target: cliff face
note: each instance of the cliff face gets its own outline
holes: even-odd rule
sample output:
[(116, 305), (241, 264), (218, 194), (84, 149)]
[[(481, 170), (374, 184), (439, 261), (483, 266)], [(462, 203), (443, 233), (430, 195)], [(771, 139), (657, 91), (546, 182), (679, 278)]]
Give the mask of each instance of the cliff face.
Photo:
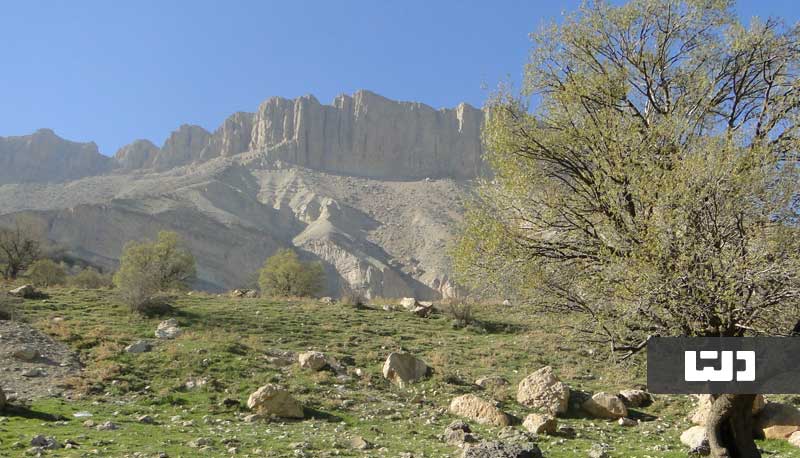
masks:
[(212, 134), (197, 126), (184, 125), (174, 132), (161, 148), (155, 151), (138, 141), (121, 149), (116, 157), (125, 169), (150, 168), (160, 170), (236, 155), (248, 151), (258, 152), (269, 158), (321, 171), (347, 175), (393, 179), (411, 179), (431, 177), (466, 179), (475, 177), (481, 170), (481, 149), (480, 131), (483, 121), (483, 112), (464, 103), (453, 109), (436, 110), (422, 103), (396, 102), (367, 91), (360, 91), (352, 96), (339, 95), (331, 105), (322, 105), (312, 95), (294, 99), (272, 98), (261, 104), (256, 113), (239, 112), (231, 116)]
[(20, 136), (0, 137), (0, 184), (32, 182), (54, 182), (67, 181), (104, 173), (116, 166), (113, 160), (100, 154), (95, 143), (83, 143), (68, 141), (58, 137), (51, 129), (41, 129), (30, 135)]

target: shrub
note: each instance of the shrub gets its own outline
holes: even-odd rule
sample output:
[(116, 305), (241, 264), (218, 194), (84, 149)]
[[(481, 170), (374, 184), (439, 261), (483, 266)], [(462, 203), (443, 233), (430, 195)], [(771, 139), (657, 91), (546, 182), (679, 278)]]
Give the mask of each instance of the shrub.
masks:
[(368, 300), (364, 292), (359, 289), (353, 288), (348, 286), (344, 286), (342, 290), (339, 301), (341, 305), (348, 306), (358, 308), (362, 308), (366, 305)]
[(135, 311), (147, 313), (164, 306), (165, 293), (175, 290), (185, 290), (196, 274), (194, 257), (183, 245), (178, 235), (173, 232), (162, 231), (155, 242), (131, 242), (127, 244), (120, 259), (120, 266), (113, 278), (113, 283), (119, 291), (120, 299)]
[(111, 287), (113, 284), (111, 276), (102, 274), (95, 269), (90, 267), (87, 267), (71, 277), (69, 277), (68, 282), (71, 286), (84, 289), (98, 289)]
[(62, 266), (49, 259), (41, 259), (32, 263), (28, 271), (28, 277), (32, 284), (39, 287), (46, 287), (64, 284), (66, 277), (66, 271)]
[(4, 293), (0, 293), (0, 321), (12, 320), (16, 314), (16, 309), (19, 304), (21, 304), (22, 300), (18, 298), (10, 296)]
[(461, 328), (467, 327), (472, 324), (474, 320), (472, 314), (472, 304), (466, 301), (451, 300), (447, 302), (444, 305), (446, 312), (452, 317), (454, 326)]
[(259, 286), (263, 294), (278, 296), (312, 296), (318, 294), (322, 289), (325, 276), (323, 267), (320, 262), (301, 262), (295, 252), (290, 249), (280, 249), (272, 256), (268, 258), (259, 273)]

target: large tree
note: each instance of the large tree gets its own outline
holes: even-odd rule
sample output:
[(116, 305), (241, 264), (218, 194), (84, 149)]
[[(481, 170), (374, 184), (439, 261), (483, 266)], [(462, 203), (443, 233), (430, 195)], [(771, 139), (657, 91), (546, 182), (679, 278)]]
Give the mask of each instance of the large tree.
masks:
[(18, 275), (26, 270), (40, 255), (40, 238), (36, 232), (35, 227), (31, 222), (16, 218), (12, 227), (0, 227), (0, 265), (2, 265), (2, 275), (4, 279), (9, 280), (16, 279)]
[[(586, 318), (580, 328), (627, 356), (645, 347), (649, 336), (702, 336), (787, 335), (797, 320), (800, 291), (800, 232), (798, 228), (798, 171), (793, 161), (798, 150), (798, 104), (800, 100), (798, 31), (775, 20), (752, 20), (747, 27), (736, 19), (730, 1), (635, 0), (621, 7), (596, 2), (531, 36), (534, 42), (521, 95), (503, 89), (489, 102), (484, 135), (493, 176), (481, 183), (456, 252), (456, 265), (463, 278), (488, 292), (513, 293), (544, 309), (577, 311)], [(708, 427), (713, 456), (759, 456), (750, 431), (752, 395), (716, 397)]]

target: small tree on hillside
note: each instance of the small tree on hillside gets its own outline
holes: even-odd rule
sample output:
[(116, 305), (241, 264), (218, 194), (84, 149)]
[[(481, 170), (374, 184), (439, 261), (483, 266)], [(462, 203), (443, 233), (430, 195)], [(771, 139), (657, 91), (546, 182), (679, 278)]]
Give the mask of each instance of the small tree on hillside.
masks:
[(280, 249), (266, 261), (259, 274), (259, 286), (263, 294), (278, 296), (312, 296), (318, 294), (322, 289), (325, 276), (323, 267), (320, 262), (301, 262), (295, 252), (290, 249)]
[(40, 259), (33, 263), (28, 270), (27, 275), (33, 285), (41, 287), (47, 287), (64, 284), (66, 277), (66, 271), (61, 265), (49, 259)]
[(16, 218), (14, 225), (9, 228), (0, 228), (0, 263), (3, 267), (2, 274), (5, 280), (16, 279), (18, 275), (26, 270), (40, 255), (40, 243), (38, 238), (34, 234), (33, 228)]
[(101, 273), (97, 270), (91, 267), (87, 267), (82, 270), (68, 279), (68, 283), (73, 286), (86, 289), (94, 289), (107, 288), (113, 286), (111, 275)]
[[(628, 356), (645, 347), (649, 336), (702, 336), (787, 335), (797, 320), (800, 297), (800, 236), (798, 208), (800, 181), (794, 159), (800, 145), (800, 45), (796, 28), (787, 29), (777, 21), (753, 21), (748, 28), (737, 21), (729, 1), (636, 0), (619, 8), (598, 1), (535, 35), (523, 97), (538, 95), (540, 102), (533, 112), (522, 99), (505, 92), (489, 103), (484, 135), (494, 177), (482, 183), (456, 254), (457, 269), (475, 286), (502, 293), (510, 287), (544, 310), (575, 311), (586, 316), (584, 331)], [(715, 398), (707, 428), (714, 457), (760, 457), (751, 433), (753, 395), (723, 395)]]
[(159, 295), (170, 291), (186, 289), (196, 273), (194, 256), (183, 245), (178, 235), (174, 232), (162, 231), (155, 242), (128, 242), (120, 259), (120, 267), (112, 279), (123, 301), (136, 311), (147, 312), (150, 307), (160, 305)]

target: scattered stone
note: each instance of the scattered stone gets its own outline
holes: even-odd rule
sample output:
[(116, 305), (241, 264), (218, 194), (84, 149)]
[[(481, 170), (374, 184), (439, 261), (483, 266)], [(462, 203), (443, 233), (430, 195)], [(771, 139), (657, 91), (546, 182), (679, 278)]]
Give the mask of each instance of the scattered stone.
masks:
[(400, 302), (400, 306), (409, 311), (413, 310), (419, 305), (415, 298), (407, 297), (406, 298), (402, 298)]
[(796, 447), (800, 447), (800, 431), (796, 431), (789, 436), (788, 440), (789, 444), (790, 444)]
[(299, 354), (298, 357), (299, 363), (301, 368), (309, 369), (315, 371), (319, 371), (326, 367), (328, 364), (327, 358), (323, 353), (315, 351), (307, 351)]
[(46, 437), (42, 435), (35, 435), (31, 440), (30, 445), (34, 447), (39, 447), (39, 448), (52, 450), (62, 448), (62, 445), (53, 437)]
[(426, 377), (431, 373), (431, 369), (423, 360), (419, 359), (408, 353), (403, 353), (395, 352), (388, 355), (382, 370), (384, 378), (397, 385), (403, 387), (410, 383), (418, 381)]
[(39, 295), (35, 288), (31, 285), (24, 285), (17, 288), (13, 289), (8, 292), (9, 295), (23, 298), (28, 299), (36, 298)]
[(320, 302), (324, 304), (332, 304), (335, 302), (333, 298), (329, 296), (325, 296), (325, 297), (320, 298)]
[(212, 441), (210, 439), (204, 438), (197, 438), (187, 443), (187, 446), (193, 448), (198, 448), (205, 447), (211, 445)]
[(96, 423), (92, 420), (87, 420), (82, 423), (82, 424), (84, 427), (91, 428), (96, 426)]
[(450, 404), (449, 409), (452, 414), (468, 418), (481, 424), (489, 424), (497, 426), (509, 426), (511, 423), (511, 418), (493, 404), (474, 395), (466, 394), (453, 399)]
[(174, 339), (181, 335), (182, 331), (179, 327), (176, 319), (173, 318), (160, 322), (155, 332), (155, 336), (160, 339)]
[(31, 369), (25, 370), (20, 374), (24, 377), (34, 378), (35, 377), (43, 377), (47, 376), (47, 375), (46, 371), (45, 371), (40, 368), (35, 368)]
[(488, 376), (482, 377), (476, 380), (475, 383), (478, 386), (485, 389), (490, 388), (495, 388), (509, 385), (511, 383), (503, 377), (495, 375)]
[(577, 434), (576, 430), (572, 427), (568, 426), (559, 426), (558, 431), (558, 435), (568, 438), (574, 438), (578, 435)]
[(756, 429), (763, 431), (765, 439), (786, 439), (792, 435), (795, 431), (800, 431), (800, 410), (793, 406), (786, 404), (772, 402), (768, 402), (766, 405), (756, 417)]
[(153, 424), (155, 420), (151, 417), (147, 415), (142, 415), (144, 416), (139, 416), (137, 419), (138, 422), (144, 424)]
[(119, 429), (119, 426), (114, 423), (110, 421), (107, 421), (97, 426), (96, 429), (99, 431), (106, 431), (115, 430)]
[(681, 434), (680, 441), (691, 450), (700, 449), (704, 445), (708, 448), (708, 440), (705, 426), (693, 426)]
[(149, 352), (152, 350), (152, 345), (150, 342), (143, 340), (139, 340), (125, 347), (125, 352), (135, 354)]
[(512, 306), (512, 302), (508, 299), (505, 299), (502, 303), (503, 306)]
[(259, 414), (268, 416), (272, 415), (277, 417), (288, 418), (303, 418), (304, 414), (302, 406), (293, 398), (287, 390), (277, 385), (272, 384), (268, 384), (261, 387), (256, 391), (250, 395), (247, 404), (248, 408)]
[(235, 298), (254, 298), (258, 297), (258, 293), (256, 290), (248, 289), (235, 289), (230, 292), (230, 297)]
[(630, 427), (637, 426), (638, 422), (630, 418), (619, 418), (618, 423), (621, 426), (626, 427)]
[(588, 458), (609, 458), (609, 455), (607, 451), (608, 447), (604, 444), (594, 444), (590, 449), (588, 453)]
[(518, 385), (517, 397), (517, 401), (524, 406), (537, 409), (542, 409), (553, 415), (564, 413), (567, 411), (570, 391), (569, 387), (558, 379), (550, 366), (546, 366), (525, 377)]
[(617, 419), (627, 416), (627, 409), (621, 399), (612, 394), (604, 392), (598, 392), (581, 405), (584, 411), (595, 417), (609, 419)]
[(618, 395), (625, 405), (633, 408), (646, 406), (652, 403), (652, 398), (649, 392), (638, 389), (629, 389), (620, 391), (619, 395)]
[(533, 413), (528, 415), (523, 422), (523, 427), (533, 434), (544, 434), (553, 435), (557, 433), (558, 423), (556, 418), (550, 415)]
[(466, 444), (478, 442), (478, 438), (472, 434), (471, 429), (468, 424), (460, 420), (456, 420), (446, 427), (440, 439), (450, 445), (462, 447)]
[(412, 313), (417, 316), (422, 318), (426, 318), (430, 316), (432, 314), (433, 310), (433, 306), (426, 306), (420, 305), (412, 309)]
[(478, 444), (468, 446), (462, 454), (462, 458), (542, 458), (541, 450), (534, 444), (510, 444), (499, 442), (483, 442)]
[(374, 446), (362, 437), (360, 436), (354, 436), (350, 441), (350, 447), (357, 450), (366, 450), (370, 449)]

